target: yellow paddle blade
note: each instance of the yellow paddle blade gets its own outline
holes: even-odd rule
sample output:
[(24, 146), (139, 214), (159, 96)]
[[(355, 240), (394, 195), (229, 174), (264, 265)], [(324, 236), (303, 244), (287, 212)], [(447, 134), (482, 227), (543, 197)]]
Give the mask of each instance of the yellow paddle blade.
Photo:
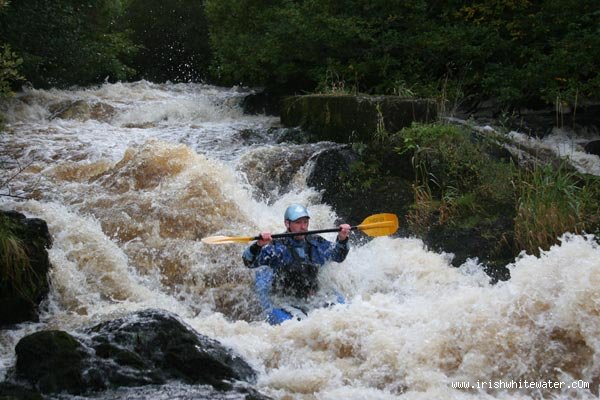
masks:
[(201, 239), (202, 242), (208, 244), (218, 244), (239, 243), (246, 243), (251, 241), (255, 239), (255, 237), (240, 237), (218, 236), (211, 236), (213, 237), (208, 237)]
[(396, 232), (399, 226), (398, 219), (396, 215), (391, 213), (382, 213), (369, 216), (359, 225), (356, 227), (366, 234), (373, 237), (390, 235)]

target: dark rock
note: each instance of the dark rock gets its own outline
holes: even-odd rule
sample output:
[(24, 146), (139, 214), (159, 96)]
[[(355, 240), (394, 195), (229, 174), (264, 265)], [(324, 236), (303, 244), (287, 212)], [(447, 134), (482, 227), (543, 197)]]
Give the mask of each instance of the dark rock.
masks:
[(84, 364), (88, 356), (85, 347), (69, 334), (63, 331), (42, 331), (34, 333), (23, 338), (19, 341), (15, 349), (17, 356), (16, 370), (18, 378), (24, 379), (31, 384), (35, 386), (42, 392), (46, 393), (50, 392), (67, 391), (73, 393), (81, 393), (87, 386), (84, 377)]
[(234, 355), (216, 341), (197, 333), (185, 325), (174, 315), (162, 311), (150, 310), (140, 312), (132, 316), (104, 323), (90, 329), (91, 341), (90, 346), (95, 349), (98, 356), (117, 356), (114, 361), (128, 367), (153, 368), (159, 369), (165, 379), (174, 378), (191, 383), (200, 383), (219, 385), (225, 380), (234, 380), (253, 381), (256, 373), (245, 361)]
[(29, 388), (17, 384), (6, 382), (0, 382), (0, 400), (43, 400), (43, 396), (38, 392)]
[(276, 116), (280, 114), (281, 106), (281, 97), (275, 94), (269, 92), (261, 91), (261, 92), (248, 95), (243, 100), (241, 104), (243, 110), (245, 114), (252, 114), (250, 115), (262, 114)]
[(45, 221), (35, 218), (26, 218), (23, 214), (13, 211), (0, 212), (0, 223), (10, 224), (11, 230), (20, 241), (28, 258), (28, 266), (25, 279), (15, 280), (9, 276), (0, 276), (0, 327), (21, 322), (38, 320), (38, 305), (48, 295), (49, 287), (47, 275), (51, 267), (47, 251), (53, 242)]
[(501, 103), (492, 99), (472, 103), (466, 102), (453, 115), (463, 119), (469, 119), (480, 125), (490, 124), (506, 130), (515, 130), (539, 138), (544, 137), (552, 133), (554, 128), (566, 129), (578, 134), (588, 135), (600, 133), (600, 104), (591, 103), (575, 105), (564, 103), (557, 105), (540, 104), (536, 106), (530, 104), (531, 108), (523, 108), (508, 112)]
[(348, 146), (340, 146), (322, 151), (313, 156), (313, 167), (307, 179), (309, 185), (318, 189), (330, 192), (343, 191), (343, 179), (337, 179), (342, 175), (350, 173), (350, 166), (359, 160), (359, 155)]
[(472, 227), (461, 227), (433, 224), (430, 229), (423, 238), (424, 243), (432, 250), (453, 253), (452, 266), (459, 267), (469, 259), (478, 259), (480, 263), (484, 265), (484, 271), (490, 276), (492, 284), (502, 280), (510, 279), (510, 273), (505, 265), (515, 260), (509, 240), (505, 240), (507, 235), (512, 236), (513, 224), (511, 218), (504, 218), (485, 225), (480, 225)]
[(333, 143), (321, 142), (322, 143), (298, 145), (286, 145), (257, 148), (244, 154), (237, 167), (239, 171), (243, 172), (248, 182), (252, 187), (254, 191), (254, 196), (263, 200), (270, 201), (277, 198), (290, 190), (293, 178), (314, 154), (324, 148), (335, 146)]
[(190, 384), (200, 384), (209, 385), (221, 391), (253, 391), (238, 382), (254, 383), (256, 372), (242, 359), (216, 341), (198, 333), (181, 322), (175, 315), (160, 310), (147, 310), (122, 318), (102, 323), (74, 336), (62, 331), (43, 331), (24, 337), (16, 346), (17, 361), (16, 366), (16, 377), (45, 393), (67, 392), (74, 394), (102, 391), (114, 388), (162, 384), (175, 380)]
[(590, 154), (594, 154), (595, 155), (600, 156), (600, 140), (595, 140), (587, 143), (584, 147), (585, 151)]
[(273, 132), (275, 139), (277, 143), (285, 143), (302, 144), (306, 144), (311, 142), (310, 134), (298, 127), (292, 127), (290, 128), (280, 128)]
[(352, 180), (352, 165), (359, 161), (359, 156), (348, 146), (341, 146), (325, 150), (315, 155), (313, 159), (313, 167), (307, 178), (307, 184), (322, 191), (322, 201), (333, 207), (341, 220), (356, 225), (369, 215), (379, 213), (394, 213), (400, 217), (400, 235), (406, 234), (405, 228), (406, 224), (404, 218), (414, 198), (410, 181), (394, 175), (386, 175), (384, 179), (375, 182), (368, 188), (356, 186), (356, 182)]
[(360, 141), (367, 142), (373, 139), (377, 132), (384, 129), (388, 132), (395, 132), (406, 126), (410, 126), (412, 122), (431, 122), (437, 118), (437, 106), (434, 101), (427, 99), (407, 99), (394, 96), (314, 95), (288, 97), (283, 100), (280, 118), (283, 126), (299, 126), (315, 135), (317, 141), (328, 140), (340, 143), (347, 143)]

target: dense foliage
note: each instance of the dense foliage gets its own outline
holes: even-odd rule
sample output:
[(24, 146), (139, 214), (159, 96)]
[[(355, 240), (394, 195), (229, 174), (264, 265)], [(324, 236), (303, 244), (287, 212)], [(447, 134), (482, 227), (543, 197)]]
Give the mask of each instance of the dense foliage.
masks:
[(2, 16), (1, 35), (23, 59), (22, 73), (28, 81), (36, 87), (65, 86), (73, 84), (85, 85), (102, 81), (106, 79), (116, 80), (127, 79), (133, 71), (125, 62), (125, 57), (133, 50), (133, 46), (115, 23), (115, 19), (122, 11), (121, 0), (65, 0), (59, 1), (35, 0), (10, 2)]
[[(18, 68), (22, 62), (16, 53), (13, 52), (9, 44), (4, 43), (0, 41), (0, 98), (5, 97), (11, 93), (11, 89), (10, 84), (20, 79)], [(0, 0), (0, 16), (7, 4), (6, 0)]]
[[(493, 97), (505, 108), (531, 107), (559, 102), (578, 104), (588, 99), (599, 99), (600, 77), (597, 66), (600, 55), (600, 4), (595, 0), (478, 0), (469, 2), (425, 0), (406, 1), (326, 0), (291, 0), (269, 1), (241, 0), (177, 0), (166, 2), (155, 0), (29, 0), (8, 2), (0, 18), (0, 45), (9, 45), (17, 58), (4, 46), (0, 60), (24, 59), (20, 73), (36, 87), (83, 85), (105, 81), (146, 78), (155, 81), (205, 81), (226, 85), (267, 86), (270, 90), (281, 93), (324, 91), (336, 91), (426, 96), (473, 102)], [(13, 77), (0, 76), (0, 85), (12, 81)], [(8, 1), (0, 0), (0, 7)]]
[(124, 23), (130, 30), (130, 37), (133, 42), (141, 47), (138, 53), (133, 57), (132, 66), (137, 72), (136, 78), (140, 78), (160, 82), (169, 80), (175, 82), (199, 81), (207, 78), (207, 74), (211, 60), (211, 54), (208, 37), (208, 30), (206, 24), (202, 2), (197, 0), (171, 0), (167, 2), (160, 0), (131, 0), (123, 19)]
[(361, 0), (333, 1), (318, 0), (265, 2), (260, 4), (252, 0), (205, 0), (213, 45), (221, 78), (230, 83), (239, 82), (279, 86), (310, 91), (327, 86), (371, 93), (413, 93), (430, 96), (444, 91), (446, 96), (494, 97), (505, 105), (530, 106), (541, 102), (553, 104), (557, 99), (574, 101), (589, 97), (598, 97), (600, 86), (597, 63), (600, 58), (600, 6), (596, 0), (483, 0), (466, 3), (456, 1), (440, 2), (431, 0), (374, 2)]

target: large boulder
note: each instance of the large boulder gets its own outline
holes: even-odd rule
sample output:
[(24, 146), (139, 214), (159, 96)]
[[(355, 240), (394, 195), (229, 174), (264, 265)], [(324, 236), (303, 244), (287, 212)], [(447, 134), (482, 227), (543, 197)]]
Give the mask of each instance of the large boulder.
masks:
[(237, 169), (243, 173), (254, 192), (254, 197), (270, 201), (288, 192), (293, 186), (294, 178), (312, 156), (323, 149), (335, 146), (335, 143), (322, 142), (314, 144), (290, 144), (257, 148), (248, 152), (241, 157)]
[[(48, 256), (47, 249), (52, 245), (52, 239), (45, 221), (35, 218), (26, 218), (23, 214), (12, 211), (0, 211), (0, 224), (6, 237), (0, 239), (13, 242), (11, 251), (14, 256), (4, 257), (0, 261), (1, 272), (0, 277), (0, 327), (21, 322), (38, 320), (38, 307), (40, 303), (47, 295), (49, 291), (48, 277), (47, 276), (51, 266)], [(15, 251), (14, 243), (24, 252)]]
[(146, 310), (118, 319), (102, 323), (74, 335), (61, 331), (41, 331), (27, 336), (20, 340), (16, 347), (16, 377), (44, 393), (66, 392), (76, 394), (100, 391), (111, 388), (161, 384), (175, 380), (190, 384), (210, 385), (221, 391), (250, 391), (246, 385), (237, 384), (238, 382), (253, 383), (257, 375), (246, 361), (218, 342), (198, 333), (181, 321), (177, 316), (162, 310)]
[[(431, 250), (455, 254), (451, 264), (459, 266), (469, 259), (479, 259), (494, 282), (508, 279), (509, 273), (504, 266), (514, 259), (511, 236), (513, 229), (514, 207), (512, 203), (495, 205), (489, 214), (477, 215), (455, 216), (453, 223), (441, 222), (440, 213), (418, 214), (422, 219), (427, 214), (427, 221), (416, 222), (410, 211), (415, 209), (415, 170), (411, 163), (412, 153), (400, 153), (394, 149), (399, 146), (400, 137), (391, 137), (386, 146), (373, 146), (358, 153), (349, 145), (342, 145), (319, 152), (312, 159), (312, 168), (307, 178), (307, 183), (321, 192), (323, 201), (333, 207), (341, 220), (356, 225), (369, 215), (387, 212), (397, 214), (400, 224), (397, 236), (418, 236)], [(506, 163), (512, 155), (499, 145), (488, 144), (480, 149), (491, 163)], [(476, 142), (482, 138), (474, 135), (468, 139)], [(365, 239), (365, 235), (354, 235), (359, 241)], [(506, 212), (499, 212), (498, 207), (506, 207)]]
[(281, 108), (281, 98), (279, 95), (265, 91), (261, 91), (259, 92), (250, 94), (243, 99), (241, 105), (244, 113), (254, 115), (258, 114), (275, 115), (279, 115)]
[(198, 383), (220, 385), (225, 381), (239, 380), (253, 382), (256, 376), (254, 370), (242, 359), (216, 341), (198, 333), (182, 322), (175, 315), (159, 310), (147, 310), (122, 318), (97, 325), (86, 332), (91, 336), (90, 346), (94, 348), (97, 356), (105, 359), (109, 358), (129, 367), (154, 370), (158, 377), (164, 379), (178, 379), (191, 383)]
[[(343, 145), (328, 149), (314, 155), (312, 161), (312, 168), (307, 178), (307, 184), (322, 192), (322, 201), (333, 207), (341, 221), (356, 225), (369, 215), (379, 213), (394, 213), (399, 216), (400, 222), (399, 235), (407, 236), (405, 217), (414, 197), (410, 180), (405, 179), (397, 174), (391, 174), (384, 176), (377, 176), (370, 182), (365, 182), (354, 177), (356, 168), (361, 165), (359, 156), (349, 145)], [(403, 163), (398, 161), (394, 164), (394, 168), (402, 168)], [(382, 160), (385, 166), (388, 160)]]
[(76, 339), (64, 331), (50, 330), (37, 332), (22, 338), (18, 343), (15, 349), (17, 356), (16, 370), (17, 376), (26, 380), (42, 392), (46, 393), (63, 391), (81, 393), (89, 382), (85, 375), (85, 361), (89, 356), (88, 349)]

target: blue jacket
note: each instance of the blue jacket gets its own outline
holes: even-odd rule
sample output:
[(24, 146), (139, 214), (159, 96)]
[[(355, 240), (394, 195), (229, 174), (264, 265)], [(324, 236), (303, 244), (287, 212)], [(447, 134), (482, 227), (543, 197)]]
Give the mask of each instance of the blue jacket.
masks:
[[(300, 264), (310, 270), (314, 267), (315, 280), (316, 274), (322, 265), (329, 261), (343, 262), (349, 251), (348, 241), (340, 242), (331, 242), (318, 235), (311, 235), (300, 241), (288, 237), (277, 239), (262, 248), (255, 243), (246, 248), (242, 256), (245, 265), (250, 268), (258, 268), (255, 277), (255, 289), (261, 305), (268, 316), (269, 322), (274, 323), (282, 322), (281, 318), (276, 318), (271, 314), (275, 313), (281, 316), (281, 310), (274, 308), (271, 301), (271, 296), (276, 291), (282, 289), (280, 285), (289, 285), (289, 280), (284, 279), (297, 273)], [(312, 276), (311, 272), (307, 273)]]

